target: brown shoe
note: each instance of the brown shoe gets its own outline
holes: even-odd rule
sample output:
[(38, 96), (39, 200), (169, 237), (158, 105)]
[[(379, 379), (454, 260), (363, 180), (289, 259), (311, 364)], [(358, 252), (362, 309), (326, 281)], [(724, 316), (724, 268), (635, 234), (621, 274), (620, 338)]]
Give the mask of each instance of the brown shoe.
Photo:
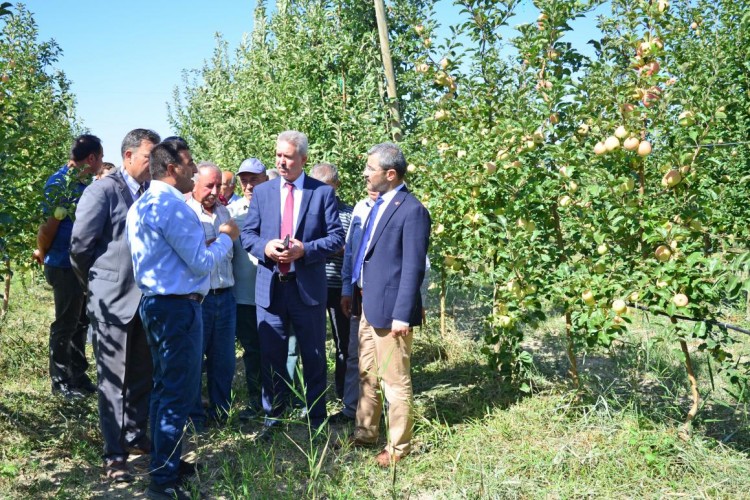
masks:
[(135, 479), (130, 472), (125, 461), (120, 460), (105, 461), (105, 473), (107, 478), (113, 482), (131, 482)]
[(375, 456), (375, 460), (379, 466), (384, 468), (392, 465), (400, 461), (404, 457), (399, 455), (391, 454), (386, 450), (382, 450), (379, 454)]

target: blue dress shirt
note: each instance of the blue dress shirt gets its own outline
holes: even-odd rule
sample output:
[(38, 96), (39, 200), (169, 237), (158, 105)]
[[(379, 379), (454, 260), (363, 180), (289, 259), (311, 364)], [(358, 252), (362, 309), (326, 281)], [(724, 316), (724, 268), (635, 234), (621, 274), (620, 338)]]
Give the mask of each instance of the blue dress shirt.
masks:
[(210, 285), (209, 274), (226, 255), (232, 247), (232, 239), (223, 232), (211, 245), (207, 246), (202, 225), (196, 214), (186, 203), (183, 194), (173, 187), (161, 181), (153, 180), (149, 188), (130, 208), (127, 218), (127, 236), (132, 258), (136, 283), (144, 296), (199, 293), (206, 296)]

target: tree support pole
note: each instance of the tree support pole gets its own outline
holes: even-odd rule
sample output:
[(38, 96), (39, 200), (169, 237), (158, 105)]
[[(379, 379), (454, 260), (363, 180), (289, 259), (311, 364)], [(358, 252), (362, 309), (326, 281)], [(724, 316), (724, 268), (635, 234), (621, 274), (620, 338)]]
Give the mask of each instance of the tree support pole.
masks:
[(401, 141), (402, 136), (400, 115), (398, 107), (398, 97), (396, 87), (395, 75), (391, 58), (389, 43), (387, 22), (384, 3), (383, 0), (374, 0), (375, 9), (378, 29), (382, 59), (387, 86), (388, 104), (390, 110), (392, 135), (395, 142)]
[(698, 411), (700, 398), (697, 386), (697, 380), (693, 368), (687, 344), (684, 340), (680, 340), (680, 345), (685, 358), (685, 365), (690, 385), (692, 404), (687, 416), (685, 423), (683, 425), (679, 435), (683, 440), (689, 440), (691, 435), (691, 428), (692, 422)]

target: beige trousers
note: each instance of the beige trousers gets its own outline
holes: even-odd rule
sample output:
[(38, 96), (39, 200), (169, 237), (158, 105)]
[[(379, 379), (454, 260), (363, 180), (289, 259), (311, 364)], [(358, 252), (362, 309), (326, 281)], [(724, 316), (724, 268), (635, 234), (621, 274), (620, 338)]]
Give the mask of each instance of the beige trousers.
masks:
[(377, 329), (368, 323), (363, 311), (361, 317), (359, 331), (359, 369), (360, 393), (357, 407), (355, 437), (366, 442), (375, 442), (379, 434), (379, 423), (383, 408), (383, 395), (389, 404), (386, 422), (388, 433), (388, 443), (386, 448), (391, 454), (402, 456), (409, 454), (414, 423), (413, 412), (413, 393), (410, 372), (410, 357), (412, 349), (412, 331), (404, 337), (393, 337), (390, 333), (390, 329)]

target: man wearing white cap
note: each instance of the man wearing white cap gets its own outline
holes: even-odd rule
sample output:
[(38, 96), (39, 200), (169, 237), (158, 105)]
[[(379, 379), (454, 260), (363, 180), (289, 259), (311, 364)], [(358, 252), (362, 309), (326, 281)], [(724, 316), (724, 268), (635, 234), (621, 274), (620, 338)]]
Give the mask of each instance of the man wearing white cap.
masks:
[[(234, 276), (234, 291), (237, 311), (236, 336), (243, 349), (243, 360), (248, 393), (248, 406), (238, 414), (241, 420), (247, 420), (262, 414), (261, 397), (260, 349), (258, 336), (255, 297), (255, 288), (257, 259), (244, 249), (240, 241), (235, 241), (232, 263)], [(256, 158), (248, 158), (241, 163), (237, 173), (244, 196), (226, 206), (234, 221), (241, 227), (244, 223), (255, 186), (268, 180), (265, 166)]]

